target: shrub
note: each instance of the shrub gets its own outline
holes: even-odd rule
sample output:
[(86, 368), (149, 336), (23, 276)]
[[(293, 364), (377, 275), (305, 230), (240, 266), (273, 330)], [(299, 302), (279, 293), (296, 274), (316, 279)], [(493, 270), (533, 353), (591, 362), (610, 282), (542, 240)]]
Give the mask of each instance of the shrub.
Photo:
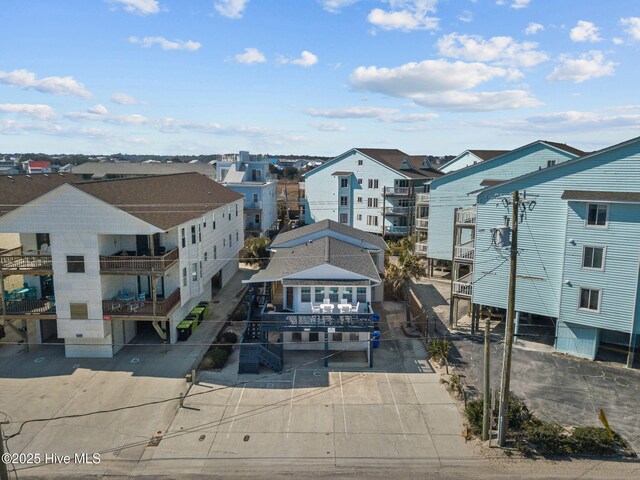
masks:
[(452, 343), (448, 340), (444, 339), (432, 339), (427, 345), (427, 351), (430, 358), (437, 362), (441, 365), (445, 364), (448, 374), (448, 358), (450, 351), (452, 347)]
[(476, 398), (468, 401), (466, 406), (464, 410), (465, 415), (466, 415), (470, 430), (474, 435), (478, 436), (482, 435), (483, 414), (483, 402), (482, 398)]
[[(515, 432), (522, 431), (527, 425), (536, 425), (540, 423), (524, 404), (511, 394), (509, 401), (509, 419), (508, 423), (510, 431)], [(464, 411), (468, 421), (471, 432), (475, 435), (481, 435), (482, 431), (483, 411), (483, 402), (482, 398), (476, 398), (468, 401)], [(497, 426), (500, 399), (498, 394), (496, 400), (493, 415), (494, 422), (491, 428), (495, 429)]]
[(247, 320), (248, 310), (248, 305), (244, 302), (243, 302), (233, 311), (229, 318), (229, 320), (234, 321), (245, 321)]
[(575, 427), (570, 437), (573, 453), (592, 455), (610, 455), (615, 453), (616, 447), (615, 441), (608, 434), (606, 428), (596, 427)]
[(464, 398), (464, 386), (461, 378), (459, 374), (454, 372), (448, 380), (440, 380), (446, 384), (446, 388), (451, 392), (458, 398)]
[(201, 362), (200, 367), (203, 369), (215, 369), (222, 368), (226, 362), (229, 355), (226, 350), (218, 346), (212, 346), (209, 350), (204, 356)]
[(221, 338), (222, 342), (231, 344), (235, 344), (237, 342), (238, 338), (237, 334), (235, 332), (231, 331), (225, 331), (221, 336)]
[(535, 449), (539, 453), (543, 455), (562, 455), (570, 452), (571, 448), (567, 438), (563, 433), (563, 428), (556, 424), (543, 422), (534, 422), (525, 427), (525, 433), (528, 441)]

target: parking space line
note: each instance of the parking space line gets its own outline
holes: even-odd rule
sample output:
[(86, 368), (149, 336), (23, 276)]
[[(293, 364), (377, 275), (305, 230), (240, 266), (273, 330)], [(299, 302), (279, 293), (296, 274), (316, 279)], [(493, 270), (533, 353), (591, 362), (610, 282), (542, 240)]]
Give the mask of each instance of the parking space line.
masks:
[(294, 394), (295, 382), (296, 374), (297, 370), (295, 368), (294, 370), (292, 383), (291, 390), (290, 407), (288, 420), (287, 427), (286, 438), (288, 438), (289, 434), (292, 412)]
[(240, 405), (241, 401), (246, 385), (246, 382), (243, 386), (242, 390), (235, 408), (234, 415), (233, 415), (227, 435), (227, 439), (229, 438), (233, 425), (236, 416)]
[(407, 438), (405, 430), (403, 424), (402, 420), (397, 403), (395, 397), (388, 375), (388, 374), (385, 370), (385, 374), (390, 390), (391, 394), (395, 407), (398, 417), (402, 431), (404, 439), (406, 439)]
[(339, 371), (339, 378), (342, 401), (342, 405), (343, 415), (344, 422), (345, 436), (348, 437), (348, 434), (346, 416), (345, 403), (344, 399), (343, 384), (342, 380), (341, 371)]

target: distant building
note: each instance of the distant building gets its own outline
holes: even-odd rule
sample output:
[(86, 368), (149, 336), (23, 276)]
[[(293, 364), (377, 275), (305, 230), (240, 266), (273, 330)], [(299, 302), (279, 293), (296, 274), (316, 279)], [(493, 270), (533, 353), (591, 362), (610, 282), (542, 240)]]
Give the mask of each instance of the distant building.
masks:
[(83, 179), (90, 180), (99, 180), (140, 177), (152, 175), (163, 175), (194, 172), (195, 173), (200, 173), (211, 179), (216, 179), (215, 167), (207, 163), (163, 163), (152, 161), (148, 163), (110, 162), (87, 162), (77, 166), (73, 166), (71, 171)]
[(51, 173), (52, 171), (51, 165), (49, 161), (32, 160), (27, 162), (26, 167), (26, 173), (31, 174), (47, 173)]

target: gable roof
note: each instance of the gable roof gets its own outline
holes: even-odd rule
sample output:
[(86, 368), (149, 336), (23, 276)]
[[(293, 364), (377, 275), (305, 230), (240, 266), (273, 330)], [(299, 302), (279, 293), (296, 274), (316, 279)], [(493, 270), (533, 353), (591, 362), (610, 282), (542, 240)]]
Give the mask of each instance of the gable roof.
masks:
[(554, 147), (555, 147), (566, 152), (571, 153), (575, 155), (580, 156), (584, 155), (588, 153), (571, 146), (562, 143), (554, 142), (544, 140), (541, 142)]
[(281, 244), (289, 242), (293, 240), (302, 238), (308, 235), (325, 230), (331, 230), (354, 239), (357, 241), (363, 240), (378, 247), (383, 250), (388, 250), (388, 247), (383, 238), (377, 235), (354, 228), (344, 224), (339, 223), (329, 219), (325, 219), (315, 223), (284, 232), (277, 235), (272, 242), (271, 247), (274, 248)]
[(322, 265), (330, 265), (348, 271), (375, 281), (380, 282), (379, 273), (369, 252), (349, 243), (330, 237), (324, 237), (317, 240), (310, 241), (297, 246), (278, 249), (271, 258), (266, 268), (256, 273), (251, 279), (251, 283), (266, 281), (280, 280), (292, 275), (300, 273)]
[(640, 192), (619, 192), (597, 191), (587, 191), (565, 190), (560, 198), (565, 200), (586, 201), (595, 201), (629, 203), (640, 203)]
[(71, 184), (76, 188), (163, 230), (167, 230), (195, 218), (201, 217), (205, 213), (242, 198), (243, 196), (198, 173), (179, 174), (96, 181), (82, 181), (74, 175), (47, 175), (43, 174), (33, 175), (0, 176), (0, 216), (30, 202), (64, 184)]
[(482, 150), (474, 149), (465, 151), (474, 155), (479, 158), (483, 161), (502, 155), (509, 152), (509, 150)]
[[(384, 149), (362, 148), (354, 148), (359, 152), (389, 167), (410, 178), (421, 178), (438, 176), (438, 171), (434, 169), (428, 170), (424, 170), (420, 169), (424, 155), (411, 156), (397, 149)], [(406, 158), (412, 167), (410, 170), (400, 168)]]

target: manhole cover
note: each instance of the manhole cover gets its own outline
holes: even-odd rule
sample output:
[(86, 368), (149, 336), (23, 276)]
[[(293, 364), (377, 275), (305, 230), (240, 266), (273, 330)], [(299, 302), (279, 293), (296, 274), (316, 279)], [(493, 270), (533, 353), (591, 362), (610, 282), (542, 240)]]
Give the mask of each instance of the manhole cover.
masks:
[(250, 437), (249, 435), (245, 435), (243, 439), (243, 441), (247, 442), (248, 440), (249, 442)]

